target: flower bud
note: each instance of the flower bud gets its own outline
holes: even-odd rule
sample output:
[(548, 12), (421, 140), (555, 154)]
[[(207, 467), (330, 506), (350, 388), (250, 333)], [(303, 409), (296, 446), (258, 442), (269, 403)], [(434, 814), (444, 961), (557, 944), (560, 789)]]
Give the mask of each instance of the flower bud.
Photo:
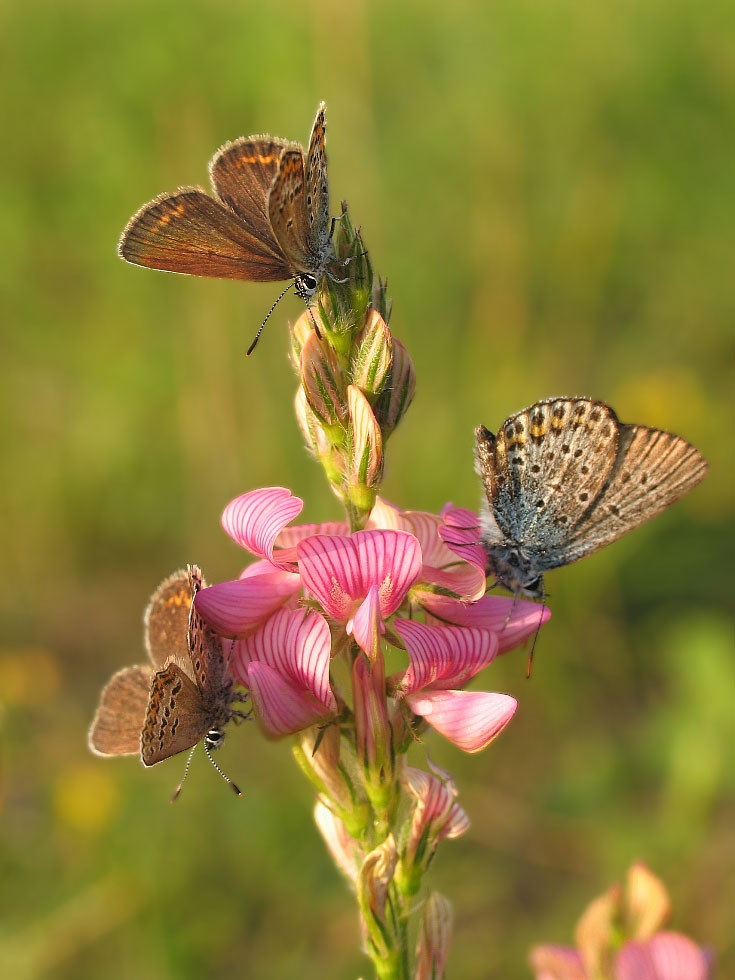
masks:
[(444, 980), (452, 929), (452, 911), (450, 902), (438, 892), (432, 892), (424, 905), (417, 940), (415, 980)]
[(393, 916), (387, 905), (389, 889), (393, 879), (397, 861), (397, 852), (395, 838), (390, 833), (383, 842), (366, 856), (360, 869), (357, 881), (357, 896), (367, 934), (366, 939), (372, 957), (385, 960), (398, 955), (398, 950), (393, 935)]
[(318, 828), (336, 865), (354, 887), (357, 880), (358, 871), (364, 860), (364, 853), (357, 842), (349, 833), (344, 822), (337, 816), (333, 812), (323, 800), (319, 800), (315, 806), (314, 818)]
[(625, 890), (625, 900), (623, 913), (625, 936), (635, 940), (647, 940), (656, 933), (669, 918), (671, 910), (668, 893), (662, 881), (643, 864), (639, 862), (632, 865), (628, 871)]
[(333, 350), (312, 331), (302, 349), (300, 359), (300, 374), (303, 388), (309, 405), (332, 445), (338, 445), (342, 442), (347, 411), (344, 389), (341, 383), (341, 371)]
[(413, 363), (405, 346), (393, 336), (392, 347), (392, 365), (382, 392), (373, 407), (385, 440), (393, 432), (410, 405), (415, 393), (415, 371)]
[(350, 445), (346, 476), (347, 492), (351, 503), (363, 512), (369, 512), (374, 505), (376, 492), (382, 478), (384, 458), (381, 432), (372, 409), (364, 394), (355, 385), (350, 385), (347, 390), (350, 421)]
[(301, 353), (309, 337), (314, 331), (314, 325), (312, 316), (308, 310), (303, 312), (293, 324), (289, 324), (291, 339), (291, 343), (290, 358), (295, 371), (299, 374)]
[(377, 311), (371, 309), (368, 314), (366, 324), (359, 339), (357, 350), (352, 363), (352, 381), (370, 400), (382, 392), (392, 364), (392, 336), (385, 322)]
[(344, 465), (344, 458), (339, 448), (332, 445), (310, 406), (307, 401), (306, 394), (303, 387), (299, 387), (296, 394), (295, 403), (295, 411), (297, 422), (305, 440), (307, 448), (319, 461), (324, 469), (328, 480), (334, 486), (340, 486), (342, 482)]
[(388, 716), (383, 658), (379, 653), (371, 664), (361, 654), (356, 657), (353, 666), (353, 684), (356, 744), (362, 765), (367, 794), (378, 813), (383, 813), (391, 807), (395, 790), (394, 775), (394, 759), (391, 728)]

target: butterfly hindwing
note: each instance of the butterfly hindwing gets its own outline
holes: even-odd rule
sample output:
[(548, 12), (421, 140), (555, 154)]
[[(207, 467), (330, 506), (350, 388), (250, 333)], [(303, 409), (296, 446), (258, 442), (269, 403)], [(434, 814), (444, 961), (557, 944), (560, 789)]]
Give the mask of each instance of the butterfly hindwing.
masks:
[(144, 615), (144, 635), (145, 645), (154, 667), (161, 668), (172, 656), (184, 661), (188, 656), (187, 631), (194, 590), (190, 573), (187, 569), (180, 569), (165, 579), (157, 588), (152, 595)]
[(140, 753), (141, 735), (149, 700), (153, 671), (147, 666), (135, 666), (119, 670), (108, 682), (101, 693), (98, 707), (88, 737), (89, 746), (95, 754), (105, 756), (136, 754)]
[(233, 141), (221, 147), (212, 159), (209, 167), (212, 186), (217, 195), (273, 254), (283, 259), (283, 253), (272, 232), (268, 210), (268, 196), (284, 150), (298, 145), (267, 136), (254, 136)]
[(329, 248), (330, 226), (330, 215), (326, 147), (326, 104), (321, 102), (312, 129), (306, 161), (305, 175), (306, 183), (306, 208), (309, 225), (308, 240), (310, 250), (315, 256), (320, 256)]

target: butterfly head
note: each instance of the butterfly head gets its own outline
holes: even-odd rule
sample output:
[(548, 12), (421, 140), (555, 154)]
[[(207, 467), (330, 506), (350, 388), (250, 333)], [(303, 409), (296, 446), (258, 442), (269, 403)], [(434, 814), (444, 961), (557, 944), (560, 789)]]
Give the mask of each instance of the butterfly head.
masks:
[(499, 546), (495, 545), (488, 548), (488, 563), (489, 573), (494, 576), (498, 584), (510, 591), (514, 596), (532, 599), (542, 598), (545, 594), (543, 578), (539, 573), (537, 566), (527, 554), (519, 547), (509, 545)]
[(296, 293), (301, 299), (305, 301), (312, 297), (315, 293), (318, 285), (318, 278), (310, 273), (303, 273), (296, 278), (295, 285)]

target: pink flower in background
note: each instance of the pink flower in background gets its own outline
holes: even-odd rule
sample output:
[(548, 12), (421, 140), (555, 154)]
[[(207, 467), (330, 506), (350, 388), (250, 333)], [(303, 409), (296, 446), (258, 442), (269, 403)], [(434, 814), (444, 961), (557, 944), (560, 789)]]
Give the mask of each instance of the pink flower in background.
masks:
[(429, 724), (464, 751), (476, 752), (486, 747), (506, 726), (515, 712), (518, 703), (512, 697), (502, 694), (458, 690), (492, 661), (498, 652), (498, 637), (492, 632), (469, 627), (429, 626), (410, 620), (396, 619), (393, 627), (405, 645), (409, 659), (409, 665), (396, 689), (413, 713), (422, 716)]
[(531, 964), (538, 980), (708, 980), (712, 975), (712, 962), (709, 954), (684, 935), (668, 931), (658, 931), (670, 914), (669, 897), (663, 884), (644, 864), (636, 863), (629, 868), (624, 889), (616, 885), (590, 903), (577, 924), (575, 933), (576, 948), (547, 945), (538, 946), (531, 952)]

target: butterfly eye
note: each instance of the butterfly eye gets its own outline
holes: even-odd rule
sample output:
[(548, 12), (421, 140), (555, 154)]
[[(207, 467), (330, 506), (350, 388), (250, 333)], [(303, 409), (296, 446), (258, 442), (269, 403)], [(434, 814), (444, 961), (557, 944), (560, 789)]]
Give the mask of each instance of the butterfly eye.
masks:
[(210, 750), (220, 748), (224, 741), (224, 732), (218, 729), (213, 729), (207, 732), (204, 740), (206, 748)]
[(524, 584), (523, 588), (527, 595), (537, 597), (542, 595), (543, 589), (543, 580), (541, 575), (532, 581)]
[(304, 273), (297, 279), (296, 286), (297, 293), (303, 298), (309, 298), (315, 293), (318, 283), (318, 281), (316, 277), (308, 273)]

